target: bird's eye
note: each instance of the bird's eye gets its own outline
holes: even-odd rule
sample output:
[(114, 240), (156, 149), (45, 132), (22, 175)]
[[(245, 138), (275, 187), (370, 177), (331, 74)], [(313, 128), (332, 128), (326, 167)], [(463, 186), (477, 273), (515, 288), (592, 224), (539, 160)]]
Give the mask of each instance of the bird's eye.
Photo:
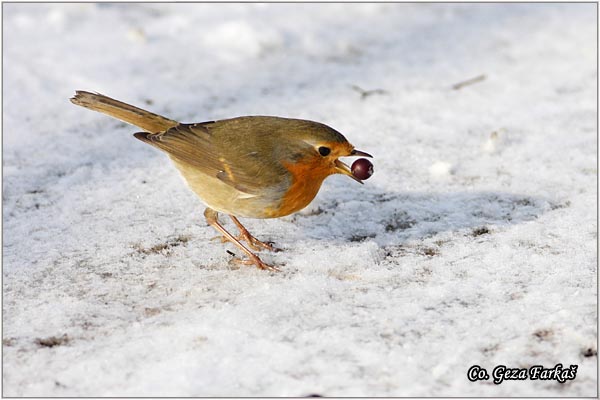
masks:
[(323, 146), (322, 146), (318, 148), (318, 150), (321, 156), (326, 156), (330, 154), (331, 150), (330, 148)]

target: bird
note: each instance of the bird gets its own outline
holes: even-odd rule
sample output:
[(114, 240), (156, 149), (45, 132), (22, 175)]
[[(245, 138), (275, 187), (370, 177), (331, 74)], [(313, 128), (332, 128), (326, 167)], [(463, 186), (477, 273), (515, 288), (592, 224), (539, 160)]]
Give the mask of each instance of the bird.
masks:
[[(334, 174), (343, 174), (362, 184), (363, 183), (340, 158), (353, 156), (372, 157), (369, 153), (358, 150), (338, 131), (322, 123), (307, 120), (269, 116), (246, 116), (195, 123), (182, 123), (97, 93), (78, 90), (70, 100), (73, 104), (107, 115), (138, 127), (143, 131), (134, 133), (134, 137), (166, 153), (180, 173), (189, 187), (207, 207), (203, 213), (207, 223), (222, 234), (222, 242), (230, 241), (248, 257), (234, 259), (241, 264), (252, 265), (264, 270), (281, 271), (278, 267), (265, 263), (255, 252), (263, 250), (280, 251), (270, 243), (260, 241), (245, 228), (238, 218), (254, 218), (263, 219), (284, 217), (305, 208), (316, 196), (325, 178)], [(235, 236), (225, 229), (219, 221), (219, 213), (228, 215), (239, 230), (239, 235)]]

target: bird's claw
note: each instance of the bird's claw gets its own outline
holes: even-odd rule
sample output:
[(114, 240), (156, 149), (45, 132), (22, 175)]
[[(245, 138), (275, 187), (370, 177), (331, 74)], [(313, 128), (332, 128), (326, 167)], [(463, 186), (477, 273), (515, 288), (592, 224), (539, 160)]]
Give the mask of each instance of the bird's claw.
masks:
[(254, 259), (246, 259), (234, 258), (233, 261), (238, 264), (247, 265), (254, 265), (258, 268), (263, 270), (267, 270), (276, 272), (280, 272), (282, 271), (278, 268), (265, 263), (257, 257)]
[[(239, 241), (245, 241), (252, 250), (257, 251), (266, 250), (274, 252), (279, 252), (283, 250), (276, 247), (271, 244), (271, 242), (263, 242), (250, 235), (239, 234), (236, 238)], [(224, 236), (217, 236), (212, 238), (212, 240), (219, 240), (223, 243), (229, 242), (229, 239)]]
[[(274, 251), (280, 251), (270, 244), (264, 243), (253, 237), (243, 225), (239, 221), (235, 216), (229, 215), (232, 220), (239, 229), (240, 234), (237, 238), (227, 231), (218, 221), (218, 213), (210, 208), (206, 208), (204, 215), (209, 225), (210, 225), (222, 234), (221, 241), (224, 242), (231, 242), (240, 248), (248, 257), (248, 259), (242, 259), (234, 258), (233, 261), (239, 264), (249, 265), (251, 264), (255, 265), (258, 269), (280, 272), (279, 268), (266, 264), (255, 254), (251, 252), (248, 248), (241, 244), (242, 240), (246, 241), (249, 247), (256, 251), (263, 249)], [(235, 253), (227, 252), (235, 257)]]
[(278, 252), (282, 251), (282, 250), (272, 245), (271, 242), (263, 242), (250, 235), (247, 236), (243, 234), (239, 236), (239, 240), (245, 240), (252, 249), (256, 251), (265, 250), (274, 252)]

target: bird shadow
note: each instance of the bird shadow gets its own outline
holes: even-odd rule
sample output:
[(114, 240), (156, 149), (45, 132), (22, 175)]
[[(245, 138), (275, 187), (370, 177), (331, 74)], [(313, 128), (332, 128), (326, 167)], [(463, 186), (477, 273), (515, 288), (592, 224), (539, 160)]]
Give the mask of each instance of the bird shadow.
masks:
[(494, 191), (424, 192), (392, 192), (373, 188), (358, 195), (348, 195), (335, 197), (332, 193), (313, 206), (291, 217), (291, 222), (302, 230), (302, 235), (317, 240), (323, 240), (335, 245), (354, 242), (375, 241), (380, 247), (395, 247), (432, 238), (446, 240), (449, 234), (460, 234), (476, 236), (491, 234), (508, 226), (525, 223), (536, 219), (546, 212), (571, 206), (569, 202), (555, 202), (537, 196)]

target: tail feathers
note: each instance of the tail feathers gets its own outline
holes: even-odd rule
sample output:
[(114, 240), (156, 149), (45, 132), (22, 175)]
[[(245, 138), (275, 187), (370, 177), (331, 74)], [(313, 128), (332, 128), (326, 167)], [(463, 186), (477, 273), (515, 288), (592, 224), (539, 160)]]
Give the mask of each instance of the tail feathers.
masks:
[(139, 127), (148, 132), (155, 133), (164, 131), (179, 124), (178, 122), (111, 98), (98, 93), (92, 93), (84, 91), (76, 91), (75, 96), (70, 99), (72, 103), (110, 116)]

